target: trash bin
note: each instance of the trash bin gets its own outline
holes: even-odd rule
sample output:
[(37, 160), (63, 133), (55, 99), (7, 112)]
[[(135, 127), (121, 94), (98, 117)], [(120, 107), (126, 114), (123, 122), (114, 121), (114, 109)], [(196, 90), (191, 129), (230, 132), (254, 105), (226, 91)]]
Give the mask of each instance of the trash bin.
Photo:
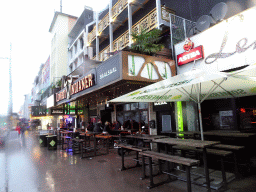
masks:
[(46, 137), (47, 139), (47, 144), (48, 150), (56, 150), (57, 148), (57, 135), (51, 135)]
[(48, 135), (44, 134), (46, 135), (39, 135), (39, 141), (40, 147), (47, 147), (47, 140), (46, 136)]

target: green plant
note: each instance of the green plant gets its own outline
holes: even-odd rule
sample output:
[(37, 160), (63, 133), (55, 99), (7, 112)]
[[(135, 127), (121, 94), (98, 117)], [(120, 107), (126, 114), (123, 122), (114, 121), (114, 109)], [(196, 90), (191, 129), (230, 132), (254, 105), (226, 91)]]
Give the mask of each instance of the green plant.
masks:
[(131, 47), (132, 50), (136, 50), (142, 53), (148, 54), (152, 54), (162, 50), (164, 47), (164, 45), (159, 43), (159, 42), (161, 38), (161, 33), (162, 31), (158, 29), (154, 29), (148, 32), (145, 30), (141, 30), (141, 32), (139, 34), (135, 32), (132, 33), (132, 35), (134, 42)]

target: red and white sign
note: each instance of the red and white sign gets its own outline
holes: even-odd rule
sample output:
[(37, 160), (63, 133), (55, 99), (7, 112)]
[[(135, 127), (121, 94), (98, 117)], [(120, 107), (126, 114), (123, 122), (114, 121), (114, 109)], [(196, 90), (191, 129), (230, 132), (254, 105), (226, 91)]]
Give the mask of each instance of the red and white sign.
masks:
[(190, 50), (190, 51), (182, 53), (178, 55), (177, 56), (177, 60), (178, 66), (180, 66), (193, 61), (196, 60), (203, 59), (204, 57), (203, 50), (203, 46), (201, 46), (203, 45), (199, 46), (195, 48)]

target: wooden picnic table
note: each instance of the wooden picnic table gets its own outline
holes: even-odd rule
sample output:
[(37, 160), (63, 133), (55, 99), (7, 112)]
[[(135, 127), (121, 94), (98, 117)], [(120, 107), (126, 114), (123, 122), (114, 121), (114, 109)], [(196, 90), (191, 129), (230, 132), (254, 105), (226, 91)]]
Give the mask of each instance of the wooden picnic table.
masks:
[[(96, 139), (95, 135), (97, 135), (101, 133), (99, 132), (80, 132), (80, 136), (85, 136), (89, 137), (89, 142), (90, 140), (90, 138), (93, 137), (94, 145), (93, 152), (94, 150), (94, 156), (96, 156)], [(88, 143), (90, 144), (90, 142)], [(86, 140), (86, 137), (85, 138)]]
[(123, 137), (130, 138), (138, 139), (145, 140), (151, 140), (165, 138), (168, 136), (156, 135), (152, 135), (142, 134), (140, 135), (127, 135)]
[[(166, 154), (168, 151), (168, 145), (172, 147), (172, 146), (177, 145), (191, 147), (201, 148), (203, 151), (203, 158), (205, 174), (206, 179), (207, 189), (210, 190), (210, 184), (209, 171), (207, 161), (207, 153), (206, 148), (207, 148), (220, 143), (219, 141), (206, 141), (190, 139), (186, 139), (170, 138), (163, 138), (161, 139), (156, 139), (152, 141), (159, 144), (161, 144), (159, 143), (165, 144)], [(160, 148), (158, 144), (158, 152), (160, 152)]]
[(109, 140), (113, 137), (111, 135), (103, 134), (97, 134), (99, 135), (95, 135), (95, 138), (103, 139), (107, 140), (106, 151), (107, 155), (109, 152)]
[(256, 135), (256, 133), (245, 133), (237, 132), (221, 131), (209, 131), (202, 133), (207, 136), (216, 136), (231, 137), (238, 137), (245, 138), (249, 137), (254, 136)]

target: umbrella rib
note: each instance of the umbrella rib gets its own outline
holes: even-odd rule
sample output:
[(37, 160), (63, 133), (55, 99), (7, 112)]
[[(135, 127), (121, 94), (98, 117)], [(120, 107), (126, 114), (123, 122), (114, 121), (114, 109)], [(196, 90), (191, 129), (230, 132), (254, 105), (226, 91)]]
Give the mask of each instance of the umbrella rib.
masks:
[(160, 97), (160, 98), (153, 102), (157, 102), (164, 96), (169, 92), (172, 90), (170, 89), (165, 93)]
[[(195, 99), (184, 88), (181, 88), (183, 91), (180, 90), (179, 88), (176, 89), (182, 93), (188, 96), (188, 97), (190, 97), (192, 100), (197, 103), (196, 99)], [(183, 92), (184, 91), (184, 92)]]
[(214, 81), (213, 81), (215, 84), (225, 91), (233, 97), (236, 98), (232, 93), (228, 91), (220, 85), (222, 82), (219, 84)]
[(223, 79), (219, 84), (212, 80), (211, 80), (214, 84), (210, 90), (209, 91), (207, 95), (202, 99), (200, 103), (202, 103), (207, 97), (208, 99), (208, 97), (212, 92), (213, 94), (213, 90), (214, 91), (219, 87), (223, 88), (220, 86), (226, 79), (227, 81), (227, 78), (223, 78)]

